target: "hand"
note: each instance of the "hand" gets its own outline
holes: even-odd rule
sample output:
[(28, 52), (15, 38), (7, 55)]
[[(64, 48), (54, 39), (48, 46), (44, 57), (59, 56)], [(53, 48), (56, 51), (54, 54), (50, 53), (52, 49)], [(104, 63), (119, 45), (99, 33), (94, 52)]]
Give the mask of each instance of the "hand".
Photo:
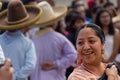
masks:
[(51, 62), (44, 62), (42, 65), (42, 69), (45, 70), (50, 70), (55, 68), (53, 63)]
[(5, 66), (0, 67), (0, 80), (12, 80), (13, 74), (13, 68), (11, 67), (11, 63), (9, 59), (7, 59), (4, 65)]
[(117, 69), (115, 65), (111, 65), (113, 66), (111, 68), (107, 68), (106, 71), (107, 77), (108, 75), (108, 80), (118, 80), (116, 78), (118, 77), (118, 73)]

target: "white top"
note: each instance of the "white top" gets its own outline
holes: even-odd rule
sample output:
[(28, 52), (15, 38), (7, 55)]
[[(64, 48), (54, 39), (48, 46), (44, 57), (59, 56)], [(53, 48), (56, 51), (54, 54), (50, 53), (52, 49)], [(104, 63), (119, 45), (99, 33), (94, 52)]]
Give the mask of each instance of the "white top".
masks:
[(5, 60), (5, 55), (4, 57), (3, 51), (0, 45), (0, 64), (4, 64)]
[[(114, 40), (114, 36), (112, 35), (106, 35), (105, 38), (106, 38), (105, 47), (105, 55), (106, 59), (109, 59), (112, 53), (113, 49)], [(116, 61), (120, 62), (120, 54), (118, 54), (115, 59)]]
[(108, 60), (110, 57), (112, 53), (113, 49), (114, 40), (114, 36), (112, 35), (108, 35), (110, 34), (106, 35), (105, 36), (105, 40), (106, 38), (105, 45), (105, 51), (104, 55), (105, 53), (105, 58)]

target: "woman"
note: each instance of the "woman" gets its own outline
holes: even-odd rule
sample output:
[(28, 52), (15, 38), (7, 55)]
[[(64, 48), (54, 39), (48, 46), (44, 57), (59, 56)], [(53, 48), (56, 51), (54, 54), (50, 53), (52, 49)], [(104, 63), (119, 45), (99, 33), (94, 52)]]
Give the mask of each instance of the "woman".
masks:
[(108, 11), (105, 9), (101, 9), (101, 11), (100, 9), (96, 15), (95, 24), (99, 25), (103, 30), (105, 35), (106, 40), (105, 45), (105, 52), (106, 62), (111, 62), (115, 60), (117, 53), (118, 55), (119, 45), (120, 44), (119, 41), (120, 39), (119, 34), (119, 30), (117, 29), (113, 26), (112, 17), (109, 12), (110, 11)]
[(74, 10), (72, 11), (65, 16), (66, 30), (67, 30), (69, 34), (68, 33), (67, 38), (71, 41), (74, 46), (75, 46), (76, 41), (75, 38), (75, 34), (77, 30), (78, 30), (80, 26), (84, 24), (85, 22), (84, 18), (78, 13), (80, 12), (78, 12)]
[(101, 77), (104, 72), (105, 71), (108, 77), (108, 80), (120, 80), (119, 76), (118, 76), (116, 67), (114, 66), (111, 67), (106, 69), (106, 65), (108, 64), (102, 62), (104, 59), (103, 55), (105, 54), (103, 52), (104, 48), (105, 38), (104, 33), (100, 27), (96, 25), (92, 24), (86, 24), (82, 26), (81, 26), (76, 36), (77, 37), (76, 40), (76, 45), (78, 54), (78, 58), (80, 57), (82, 60), (82, 64), (75, 69), (69, 77), (68, 80), (97, 80)]

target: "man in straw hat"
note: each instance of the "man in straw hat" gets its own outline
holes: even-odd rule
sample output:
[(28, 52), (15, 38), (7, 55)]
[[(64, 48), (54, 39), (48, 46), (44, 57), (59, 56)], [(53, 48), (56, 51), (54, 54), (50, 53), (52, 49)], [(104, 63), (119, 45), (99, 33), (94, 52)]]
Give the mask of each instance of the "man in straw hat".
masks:
[(31, 80), (66, 80), (65, 73), (67, 68), (75, 62), (77, 56), (76, 55), (76, 51), (72, 44), (70, 43), (66, 37), (61, 34), (57, 32), (55, 32), (56, 25), (57, 21), (64, 17), (67, 11), (67, 8), (64, 6), (56, 6), (52, 8), (48, 2), (44, 1), (43, 1), (39, 3), (38, 4), (37, 6), (41, 7), (43, 11), (43, 14), (40, 19), (36, 22), (36, 26), (39, 28), (31, 38), (35, 44), (37, 56), (37, 63), (33, 72), (31, 76)]
[(27, 80), (27, 78), (31, 73), (34, 68), (36, 61), (36, 55), (34, 45), (32, 41), (26, 37), (25, 37), (21, 31), (21, 29), (26, 28), (29, 26), (33, 25), (40, 17), (42, 13), (42, 9), (35, 6), (30, 5), (28, 6), (24, 6), (22, 2), (19, 0), (11, 0), (8, 5), (8, 9), (0, 13), (0, 29), (2, 30), (6, 30), (0, 37), (0, 43), (2, 48), (5, 55), (5, 57), (7, 57), (11, 59), (11, 62), (14, 69), (14, 73), (13, 80)]
[[(12, 0), (0, 0), (2, 4), (2, 7), (0, 11), (4, 11), (3, 10), (7, 9), (7, 7), (8, 3)], [(27, 5), (25, 4), (31, 4), (36, 5), (37, 3), (37, 1), (35, 0), (20, 0), (24, 3), (23, 4)]]

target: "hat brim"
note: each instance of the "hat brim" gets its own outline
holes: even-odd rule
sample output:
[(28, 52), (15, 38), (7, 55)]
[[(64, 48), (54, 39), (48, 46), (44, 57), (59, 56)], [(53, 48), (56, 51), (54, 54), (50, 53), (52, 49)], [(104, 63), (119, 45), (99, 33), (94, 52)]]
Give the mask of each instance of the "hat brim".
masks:
[[(57, 7), (53, 7), (53, 9), (56, 15), (56, 17), (49, 19), (41, 19), (41, 18), (34, 24), (37, 26), (41, 27), (45, 27), (45, 26), (50, 24), (59, 20), (66, 15), (67, 11), (67, 7), (65, 6), (55, 6)], [(42, 16), (41, 15), (41, 17), (42, 17)]]
[(0, 30), (15, 30), (20, 29), (25, 27), (32, 26), (32, 24), (34, 24), (38, 19), (39, 21), (39, 19), (42, 14), (42, 9), (38, 7), (31, 5), (26, 5), (25, 7), (30, 17), (25, 21), (17, 24), (13, 24), (11, 25), (7, 23), (5, 19), (7, 18), (7, 11), (9, 10), (5, 10), (1, 12), (0, 13)]

